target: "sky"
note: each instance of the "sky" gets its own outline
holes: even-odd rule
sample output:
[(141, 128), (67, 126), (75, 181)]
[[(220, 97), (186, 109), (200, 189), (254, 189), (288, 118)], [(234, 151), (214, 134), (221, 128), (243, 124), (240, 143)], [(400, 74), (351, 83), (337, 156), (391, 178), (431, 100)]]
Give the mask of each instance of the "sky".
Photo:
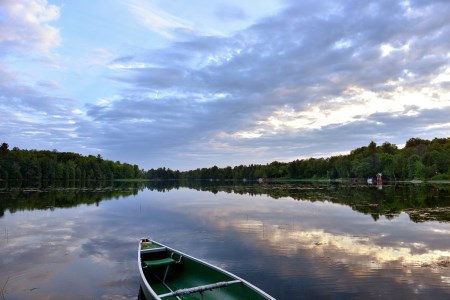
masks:
[(54, 150), (101, 156), (105, 159), (136, 164), (145, 170), (161, 167), (182, 170), (216, 166), (220, 167), (290, 161), (312, 157), (327, 157), (343, 154), (374, 141), (379, 145), (387, 141), (400, 147), (411, 137), (427, 139), (450, 137), (450, 0), (377, 0), (267, 0), (263, 1), (219, 0), (0, 0), (0, 141), (22, 149)]

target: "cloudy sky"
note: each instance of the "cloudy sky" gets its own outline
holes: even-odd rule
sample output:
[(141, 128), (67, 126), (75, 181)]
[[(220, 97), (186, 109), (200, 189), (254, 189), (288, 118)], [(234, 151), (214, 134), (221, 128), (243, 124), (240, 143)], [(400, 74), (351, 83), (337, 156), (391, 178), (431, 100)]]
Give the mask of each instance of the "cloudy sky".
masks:
[(144, 169), (163, 167), (185, 170), (216, 165), (220, 167), (328, 156), (344, 153), (373, 141), (380, 144), (386, 141), (402, 146), (411, 137), (429, 138), (450, 136), (450, 0), (373, 0), (267, 0), (263, 1), (219, 0), (0, 0), (0, 141), (24, 149), (44, 149), (100, 155), (107, 159), (139, 164)]

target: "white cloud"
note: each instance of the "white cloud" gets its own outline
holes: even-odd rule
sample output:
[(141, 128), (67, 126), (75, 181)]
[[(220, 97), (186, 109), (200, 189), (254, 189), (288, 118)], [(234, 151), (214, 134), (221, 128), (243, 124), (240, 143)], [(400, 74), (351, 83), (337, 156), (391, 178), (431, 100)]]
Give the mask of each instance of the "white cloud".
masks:
[(51, 48), (59, 45), (60, 41), (59, 29), (48, 24), (52, 21), (59, 19), (59, 8), (54, 5), (49, 5), (46, 0), (4, 0), (0, 2), (0, 14), (2, 17), (0, 20), (0, 47), (1, 45), (0, 55), (4, 55), (10, 53), (18, 51), (25, 53), (36, 51), (44, 53), (48, 52)]

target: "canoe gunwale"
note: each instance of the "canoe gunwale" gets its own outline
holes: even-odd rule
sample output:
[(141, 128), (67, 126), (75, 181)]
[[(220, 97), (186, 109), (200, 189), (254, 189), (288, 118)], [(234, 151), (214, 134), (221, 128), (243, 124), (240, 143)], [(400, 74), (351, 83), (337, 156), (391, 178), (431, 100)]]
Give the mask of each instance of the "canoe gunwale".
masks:
[(138, 262), (140, 277), (141, 287), (143, 290), (143, 292), (147, 297), (146, 292), (150, 293), (154, 300), (155, 299), (160, 299), (160, 297), (155, 293), (153, 289), (149, 284), (145, 276), (144, 271), (142, 266), (141, 255), (141, 244), (144, 239), (140, 239), (138, 249)]
[[(145, 276), (142, 266), (141, 256), (141, 242), (145, 240), (156, 243), (162, 247), (156, 249), (162, 248), (175, 253), (182, 256), (222, 273), (227, 275), (233, 279), (228, 282), (237, 283), (238, 281), (243, 285), (259, 294), (263, 297), (270, 300), (275, 300), (275, 299), (262, 290), (245, 280), (236, 275), (221, 268), (187, 254), (180, 251), (167, 246), (159, 242), (154, 241), (148, 238), (140, 239), (139, 243), (138, 252), (138, 262), (139, 270), (141, 278), (141, 286), (147, 290), (151, 295), (154, 299), (161, 300), (163, 297), (176, 296), (174, 293), (181, 292), (182, 289), (168, 293), (160, 295), (156, 294), (155, 292), (148, 282)], [(198, 286), (185, 289), (183, 290), (193, 290), (197, 288), (201, 288), (203, 286)], [(145, 249), (142, 254), (147, 253)]]

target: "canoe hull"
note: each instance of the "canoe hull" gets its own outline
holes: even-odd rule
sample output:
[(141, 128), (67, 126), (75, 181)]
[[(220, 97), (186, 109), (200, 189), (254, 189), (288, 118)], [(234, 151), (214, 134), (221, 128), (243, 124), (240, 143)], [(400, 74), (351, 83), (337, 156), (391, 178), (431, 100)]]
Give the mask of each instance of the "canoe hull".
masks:
[(138, 259), (142, 292), (147, 300), (152, 299), (162, 299), (166, 300), (177, 299), (256, 299), (275, 299), (263, 291), (237, 276), (218, 267), (156, 242), (149, 239), (142, 239), (139, 243)]

